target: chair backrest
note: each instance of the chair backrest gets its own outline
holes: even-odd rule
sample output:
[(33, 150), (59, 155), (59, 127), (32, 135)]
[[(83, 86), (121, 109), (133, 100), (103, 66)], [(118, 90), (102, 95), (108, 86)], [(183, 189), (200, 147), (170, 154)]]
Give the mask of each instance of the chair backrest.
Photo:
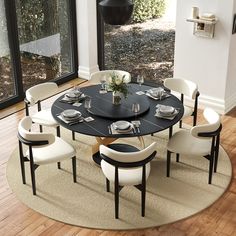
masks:
[(91, 74), (90, 79), (89, 81), (94, 84), (98, 84), (102, 83), (100, 82), (102, 77), (105, 77), (107, 81), (108, 81), (108, 80), (111, 76), (111, 75), (113, 72), (122, 77), (125, 75), (126, 80), (130, 82), (131, 80), (131, 74), (128, 72), (120, 70), (103, 70), (101, 71), (95, 72)]
[(177, 78), (169, 78), (164, 80), (164, 86), (173, 91), (175, 91), (179, 93), (183, 94), (191, 98), (191, 99), (195, 99), (196, 96), (198, 91), (198, 86), (193, 82), (189, 80)]
[[(209, 124), (198, 125), (196, 126), (191, 128), (191, 134), (195, 137), (201, 138), (205, 138), (210, 137), (215, 135), (211, 135), (207, 136), (207, 133), (213, 133), (215, 132), (220, 129), (221, 125), (220, 117), (219, 114), (212, 109), (210, 108), (205, 108), (203, 113), (204, 117), (208, 123)], [(202, 133), (206, 133), (206, 135), (201, 135)], [(215, 137), (217, 135), (216, 133)]]
[[(105, 156), (114, 161), (120, 163), (126, 163), (124, 164), (131, 163), (140, 162), (146, 159), (153, 154), (157, 153), (156, 152), (156, 144), (154, 141), (153, 143), (144, 149), (136, 152), (122, 152), (116, 151), (106, 146), (102, 145), (100, 145), (100, 154)], [(144, 164), (140, 164), (140, 166), (142, 165)], [(155, 156), (154, 154), (153, 157)]]
[(40, 101), (49, 97), (53, 95), (58, 91), (58, 87), (56, 83), (52, 82), (44, 82), (46, 83), (39, 84), (32, 87), (27, 90), (26, 91), (26, 99), (31, 103), (29, 104), (33, 105), (39, 101)]
[[(26, 117), (25, 117), (19, 122), (18, 127), (18, 134), (19, 138), (23, 143), (28, 144), (32, 144), (32, 146), (36, 146), (40, 145), (40, 141), (47, 141), (47, 145), (52, 143), (55, 141), (55, 137), (54, 135), (50, 133), (46, 133), (32, 132), (30, 131), (32, 126), (32, 119), (28, 116)], [(38, 141), (38, 145), (37, 143)]]

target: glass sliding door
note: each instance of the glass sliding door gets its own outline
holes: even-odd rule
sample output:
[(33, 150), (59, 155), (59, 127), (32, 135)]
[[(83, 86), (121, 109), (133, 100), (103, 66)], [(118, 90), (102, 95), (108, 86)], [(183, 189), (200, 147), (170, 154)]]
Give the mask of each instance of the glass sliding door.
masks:
[(15, 0), (16, 7), (19, 42), (23, 84), (24, 91), (30, 87), (36, 84), (48, 81), (57, 80), (71, 74), (75, 73), (74, 60), (72, 50), (74, 50), (72, 45), (73, 39), (72, 41), (71, 6), (72, 1), (68, 0)]
[[(120, 69), (125, 70), (131, 73), (133, 81), (136, 81), (138, 75), (142, 75), (146, 82), (154, 85), (162, 84), (165, 78), (173, 77), (174, 61), (175, 31), (175, 17), (169, 16), (174, 13), (176, 0), (171, 1), (159, 0), (147, 0), (145, 1), (135, 1), (134, 11), (130, 21), (123, 25), (118, 26), (105, 24), (101, 18), (99, 10), (98, 11), (98, 46), (99, 50), (98, 57), (99, 65), (100, 69)], [(101, 0), (97, 0), (98, 3)]]
[(77, 66), (78, 68), (77, 53), (76, 22), (76, 0), (0, 0), (0, 109), (2, 109), (24, 99), (24, 92), (29, 88), (34, 85), (48, 81), (55, 81), (60, 84), (77, 77)]
[(9, 42), (9, 35), (6, 17), (6, 9), (4, 1), (1, 0), (0, 3), (0, 102), (4, 102), (17, 95), (16, 85), (14, 77), (13, 66), (11, 52)]

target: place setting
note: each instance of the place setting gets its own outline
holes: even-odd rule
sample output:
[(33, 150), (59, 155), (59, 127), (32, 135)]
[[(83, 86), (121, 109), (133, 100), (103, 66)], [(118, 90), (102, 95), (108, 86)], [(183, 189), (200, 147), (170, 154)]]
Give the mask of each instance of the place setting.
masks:
[(146, 95), (151, 98), (155, 100), (162, 100), (171, 96), (168, 92), (167, 93), (163, 87), (158, 87), (156, 88), (152, 88), (146, 91)]
[(155, 115), (156, 117), (170, 120), (173, 120), (179, 112), (179, 109), (171, 106), (163, 105), (159, 104), (155, 107), (157, 108), (156, 111)]
[(83, 122), (84, 120), (84, 116), (83, 118), (81, 112), (74, 109), (67, 109), (65, 110), (58, 115), (58, 118), (62, 120), (64, 122), (69, 125), (71, 125)]
[(136, 133), (135, 126), (130, 122), (124, 120), (120, 120), (120, 121), (113, 122), (112, 124), (108, 126), (109, 135), (110, 134), (132, 134)]
[(62, 102), (70, 104), (77, 106), (80, 106), (81, 104), (80, 102), (84, 100), (86, 96), (87, 95), (83, 94), (78, 86), (75, 86), (74, 88), (66, 93), (65, 93), (64, 97), (59, 101)]

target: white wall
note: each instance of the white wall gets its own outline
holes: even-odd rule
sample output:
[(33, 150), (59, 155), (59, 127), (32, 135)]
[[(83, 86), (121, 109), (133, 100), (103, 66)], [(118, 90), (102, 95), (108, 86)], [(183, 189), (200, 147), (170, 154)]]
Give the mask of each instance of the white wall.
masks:
[[(231, 37), (229, 52), (228, 69), (227, 81), (226, 86), (225, 101), (226, 99), (226, 106), (228, 109), (229, 110), (235, 106), (236, 104), (236, 34), (232, 34)], [(233, 16), (235, 12), (236, 14), (236, 1), (234, 1), (234, 5), (232, 11), (231, 28), (232, 30), (233, 24)]]
[[(201, 95), (199, 100), (201, 105), (214, 107), (219, 112), (223, 113), (229, 109), (226, 103), (227, 98), (226, 89), (228, 70), (228, 64), (232, 27), (232, 8), (234, 0), (229, 0), (225, 1), (219, 0), (177, 0), (176, 28), (175, 62), (174, 73), (174, 77), (180, 77), (192, 80), (198, 84)], [(192, 6), (197, 6), (200, 10), (200, 14), (204, 12), (211, 12), (215, 14), (219, 20), (216, 26), (215, 37), (212, 39), (193, 36), (193, 23), (187, 22), (186, 19), (190, 18)]]
[(89, 79), (90, 74), (98, 70), (97, 53), (97, 19), (96, 4), (96, 0), (79, 0), (76, 2), (77, 6), (77, 28), (78, 46), (79, 64), (78, 73), (81, 78)]

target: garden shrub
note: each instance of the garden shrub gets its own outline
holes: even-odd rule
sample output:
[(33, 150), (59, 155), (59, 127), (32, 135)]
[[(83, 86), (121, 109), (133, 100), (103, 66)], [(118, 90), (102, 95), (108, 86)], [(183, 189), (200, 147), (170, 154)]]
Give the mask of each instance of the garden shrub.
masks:
[(143, 22), (149, 19), (151, 19), (159, 17), (163, 15), (165, 8), (165, 0), (134, 0), (134, 11), (132, 17), (132, 22), (136, 22), (135, 23), (139, 22)]

